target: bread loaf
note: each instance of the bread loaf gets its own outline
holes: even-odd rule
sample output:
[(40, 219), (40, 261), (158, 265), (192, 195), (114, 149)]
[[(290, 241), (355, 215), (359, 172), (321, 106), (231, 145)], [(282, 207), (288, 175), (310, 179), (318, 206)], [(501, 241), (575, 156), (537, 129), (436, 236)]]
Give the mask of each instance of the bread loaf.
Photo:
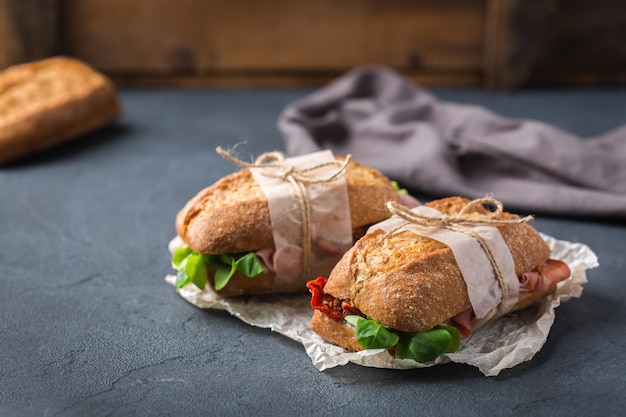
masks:
[(64, 57), (55, 57), (39, 61), (10, 67), (0, 73), (0, 164), (14, 160), (61, 143), (108, 123), (120, 114), (121, 108), (112, 82), (85, 64), (75, 59)]
[[(346, 301), (366, 316), (389, 328), (404, 332), (419, 332), (427, 330), (471, 308), (466, 285), (451, 249), (446, 245), (435, 240), (406, 231), (388, 235), (381, 230), (374, 230), (359, 240), (342, 258), (331, 273), (323, 291), (338, 300)], [(527, 224), (505, 224), (496, 226), (500, 232), (513, 257), (517, 276), (540, 267), (549, 259), (550, 253), (549, 247), (534, 228)], [(319, 311), (315, 311), (311, 324), (313, 329), (326, 340), (350, 350), (360, 350), (353, 330), (342, 321), (335, 321)], [(425, 204), (445, 214), (457, 214), (469, 201), (458, 196)], [(515, 308), (521, 308), (554, 291), (556, 283), (543, 291), (521, 293)], [(463, 215), (469, 217), (489, 213), (486, 207), (478, 206), (474, 211)], [(504, 212), (495, 218), (501, 219), (517, 219), (516, 215)]]

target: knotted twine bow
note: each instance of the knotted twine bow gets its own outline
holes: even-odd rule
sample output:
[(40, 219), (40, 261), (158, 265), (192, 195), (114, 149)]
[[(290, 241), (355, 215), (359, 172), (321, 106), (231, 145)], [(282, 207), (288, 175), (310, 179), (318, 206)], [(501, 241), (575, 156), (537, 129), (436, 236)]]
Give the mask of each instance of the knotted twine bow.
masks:
[[(513, 219), (500, 219), (496, 218), (503, 212), (503, 206), (501, 202), (492, 198), (486, 197), (473, 200), (466, 204), (458, 213), (453, 215), (441, 214), (441, 216), (432, 216), (415, 212), (394, 201), (390, 201), (386, 204), (390, 212), (410, 223), (425, 227), (444, 228), (456, 232), (467, 234), (477, 241), (489, 260), (502, 292), (502, 296), (494, 318), (504, 313), (505, 303), (509, 296), (509, 292), (505, 279), (494, 254), (484, 237), (479, 233), (465, 226), (523, 224), (533, 220), (533, 216)], [(492, 207), (495, 209), (488, 213), (470, 217), (463, 216), (479, 205)]]
[[(270, 152), (262, 154), (252, 163), (242, 161), (232, 156), (220, 146), (215, 150), (223, 157), (234, 164), (246, 168), (261, 168), (261, 174), (267, 177), (280, 179), (289, 183), (294, 187), (300, 210), (302, 229), (303, 268), (302, 276), (308, 279), (310, 274), (312, 249), (311, 242), (311, 213), (310, 200), (306, 188), (306, 184), (318, 184), (331, 182), (345, 174), (352, 156), (347, 154), (343, 162), (335, 160), (318, 164), (300, 169), (288, 164), (283, 153), (279, 152)], [(329, 175), (322, 177), (314, 175), (315, 171), (330, 166), (334, 166), (338, 168)]]

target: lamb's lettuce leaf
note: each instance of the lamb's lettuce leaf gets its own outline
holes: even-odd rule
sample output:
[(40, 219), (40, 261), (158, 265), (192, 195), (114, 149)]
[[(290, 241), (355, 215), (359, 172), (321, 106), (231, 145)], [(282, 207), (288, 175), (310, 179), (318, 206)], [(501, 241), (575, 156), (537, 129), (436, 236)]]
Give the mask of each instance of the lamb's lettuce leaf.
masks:
[(442, 324), (424, 332), (400, 332), (386, 327), (371, 319), (349, 314), (345, 320), (355, 326), (355, 331), (358, 343), (366, 349), (376, 349), (380, 348), (389, 349), (394, 348), (396, 357), (400, 359), (412, 359), (420, 363), (432, 361), (442, 354), (455, 352), (460, 347), (460, 335), (456, 328)]
[(223, 289), (228, 283), (234, 274), (238, 271), (249, 277), (254, 277), (266, 272), (261, 260), (255, 254), (251, 252), (243, 254), (223, 254), (219, 255), (211, 254), (200, 254), (191, 250), (188, 246), (184, 245), (175, 250), (172, 256), (171, 266), (178, 271), (175, 287), (178, 289), (182, 288), (192, 283), (197, 287), (201, 289), (205, 288), (208, 281), (208, 276), (207, 267), (212, 266), (216, 267), (216, 271), (214, 277), (214, 287), (216, 291)]
[(409, 194), (407, 189), (403, 188), (401, 188), (398, 182), (392, 180), (390, 182), (393, 188), (397, 193), (407, 195)]
[(376, 349), (381, 348), (388, 349), (397, 344), (400, 336), (382, 325), (373, 320), (354, 315), (345, 316), (346, 321), (354, 325), (358, 343), (366, 349)]
[(403, 333), (395, 350), (396, 357), (400, 359), (412, 359), (418, 362), (428, 362), (433, 360), (442, 354), (455, 352), (458, 348), (460, 343), (460, 337), (458, 331), (453, 326), (439, 325), (431, 329), (423, 332), (407, 333)]
[(265, 268), (257, 256), (254, 253), (250, 252), (236, 259), (235, 264), (236, 269), (242, 272), (245, 276), (252, 277), (257, 276), (265, 272)]

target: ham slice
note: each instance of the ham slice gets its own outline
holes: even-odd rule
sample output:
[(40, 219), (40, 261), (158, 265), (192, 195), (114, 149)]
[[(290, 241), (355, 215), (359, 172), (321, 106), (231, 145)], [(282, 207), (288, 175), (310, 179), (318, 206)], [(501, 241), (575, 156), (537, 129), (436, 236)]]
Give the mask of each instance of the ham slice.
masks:
[(302, 269), (302, 248), (295, 246), (284, 246), (278, 251), (274, 248), (261, 249), (255, 252), (257, 256), (262, 262), (266, 270), (273, 272), (284, 280), (290, 282), (295, 282), (300, 276)]
[(410, 209), (416, 207), (420, 205), (420, 202), (415, 198), (409, 194), (399, 193), (398, 192), (398, 196), (401, 204), (406, 207)]
[(564, 262), (552, 259), (548, 259), (543, 265), (532, 271), (523, 273), (520, 279), (520, 290), (529, 292), (538, 291), (545, 291), (554, 286), (559, 282), (568, 278), (571, 273), (568, 266)]
[(472, 321), (474, 318), (474, 313), (472, 308), (469, 308), (449, 319), (445, 324), (452, 326), (456, 328), (460, 335), (461, 339), (467, 338), (471, 334), (472, 328)]
[[(555, 287), (557, 283), (566, 280), (571, 274), (570, 270), (566, 263), (558, 260), (548, 259), (545, 263), (534, 270), (523, 273), (520, 279), (520, 291), (531, 292), (538, 292), (545, 291)], [(472, 307), (447, 320), (446, 324), (455, 327), (459, 332), (461, 338), (467, 338), (471, 333), (475, 317)]]

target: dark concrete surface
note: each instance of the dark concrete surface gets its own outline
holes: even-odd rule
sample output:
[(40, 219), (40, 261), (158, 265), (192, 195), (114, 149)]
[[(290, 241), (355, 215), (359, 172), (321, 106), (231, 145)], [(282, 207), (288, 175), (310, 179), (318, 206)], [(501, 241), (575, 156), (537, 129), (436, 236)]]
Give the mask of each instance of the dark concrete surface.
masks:
[[(224, 312), (199, 310), (183, 300), (163, 278), (170, 270), (166, 244), (174, 234), (174, 216), (191, 195), (234, 169), (213, 151), (215, 147), (245, 142), (243, 149), (254, 155), (284, 147), (275, 122), (283, 106), (307, 93), (303, 90), (191, 90), (125, 89), (120, 91), (126, 113), (115, 125), (38, 156), (0, 169), (0, 417), (52, 416), (284, 416), (330, 415), (373, 416), (433, 416), (622, 415), (626, 406), (626, 280), (626, 226), (600, 220), (540, 217), (533, 224), (541, 231), (560, 239), (588, 244), (599, 257), (600, 267), (589, 271), (583, 296), (561, 305), (546, 345), (533, 360), (488, 379), (473, 367), (456, 364), (406, 371), (373, 369), (350, 365), (321, 372), (314, 368), (301, 345), (267, 329), (253, 328)], [(474, 89), (437, 89), (433, 92), (443, 99), (482, 105), (507, 116), (543, 120), (584, 136), (595, 136), (626, 121), (626, 89), (533, 90), (509, 94), (496, 94)]]

